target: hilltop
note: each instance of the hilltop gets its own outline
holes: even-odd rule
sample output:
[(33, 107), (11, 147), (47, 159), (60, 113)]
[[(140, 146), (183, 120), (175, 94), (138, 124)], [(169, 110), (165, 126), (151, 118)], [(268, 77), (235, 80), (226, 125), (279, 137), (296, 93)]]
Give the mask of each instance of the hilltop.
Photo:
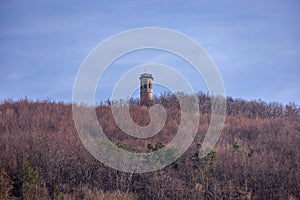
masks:
[[(217, 199), (279, 199), (300, 199), (300, 109), (294, 104), (284, 105), (277, 103), (267, 103), (260, 101), (247, 101), (240, 99), (227, 98), (227, 116), (221, 136), (215, 148), (203, 159), (199, 158), (198, 149), (208, 128), (210, 117), (210, 98), (203, 94), (197, 94), (201, 114), (198, 133), (193, 143), (180, 159), (163, 169), (151, 173), (137, 174), (123, 173), (107, 167), (93, 157), (85, 148), (81, 142), (74, 125), (72, 113), (72, 105), (48, 101), (36, 102), (27, 100), (11, 101), (4, 101), (0, 106), (0, 199), (10, 199), (14, 198), (27, 199)], [(154, 102), (163, 105), (167, 112), (167, 121), (163, 129), (155, 136), (145, 139), (137, 139), (123, 133), (115, 123), (113, 119), (110, 107), (110, 102), (102, 103), (95, 108), (100, 123), (104, 131), (111, 140), (120, 147), (129, 151), (138, 152), (148, 152), (160, 149), (172, 139), (177, 130), (180, 119), (180, 108), (175, 94), (165, 94), (154, 98)], [(133, 119), (138, 125), (146, 125), (149, 121), (148, 110), (139, 106), (138, 100), (132, 99), (130, 103), (130, 112)]]

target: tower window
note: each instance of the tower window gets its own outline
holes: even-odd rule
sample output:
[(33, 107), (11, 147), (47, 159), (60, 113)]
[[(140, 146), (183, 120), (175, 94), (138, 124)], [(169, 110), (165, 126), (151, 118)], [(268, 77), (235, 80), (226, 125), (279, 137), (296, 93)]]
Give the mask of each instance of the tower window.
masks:
[(149, 83), (149, 87), (151, 90), (152, 86), (152, 83)]
[(144, 88), (147, 88), (147, 84), (144, 84)]

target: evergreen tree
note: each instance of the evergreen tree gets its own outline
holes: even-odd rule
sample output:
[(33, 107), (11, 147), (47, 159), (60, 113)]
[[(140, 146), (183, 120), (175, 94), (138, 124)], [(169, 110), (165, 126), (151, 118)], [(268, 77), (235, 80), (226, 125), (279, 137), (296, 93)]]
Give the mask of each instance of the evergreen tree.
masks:
[(22, 199), (37, 199), (37, 185), (36, 176), (34, 171), (29, 161), (28, 160), (27, 156), (23, 155), (17, 157), (17, 170), (16, 172), (13, 193), (16, 197), (20, 197)]

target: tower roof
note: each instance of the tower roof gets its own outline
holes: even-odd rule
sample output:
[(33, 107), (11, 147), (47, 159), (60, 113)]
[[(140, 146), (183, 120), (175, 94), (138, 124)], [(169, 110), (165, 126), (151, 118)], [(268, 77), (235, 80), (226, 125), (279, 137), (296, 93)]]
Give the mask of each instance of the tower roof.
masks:
[(143, 78), (151, 78), (153, 81), (153, 77), (152, 74), (146, 73), (144, 73), (140, 75), (140, 79)]

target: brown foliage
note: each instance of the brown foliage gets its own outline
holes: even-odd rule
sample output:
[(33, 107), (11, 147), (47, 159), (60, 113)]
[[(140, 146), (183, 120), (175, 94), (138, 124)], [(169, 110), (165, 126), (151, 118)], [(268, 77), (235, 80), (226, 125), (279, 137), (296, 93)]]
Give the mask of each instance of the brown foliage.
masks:
[[(210, 98), (203, 94), (198, 94), (201, 115), (198, 133), (194, 142), (183, 156), (176, 163), (156, 172), (141, 174), (132, 174), (124, 173), (108, 168), (91, 156), (82, 144), (77, 134), (72, 117), (72, 109), (70, 105), (52, 102), (33, 102), (26, 100), (15, 102), (5, 101), (0, 106), (0, 194), (1, 199), (13, 198), (12, 189), (14, 178), (18, 170), (17, 159), (20, 155), (27, 155), (28, 159), (36, 174), (41, 198), (48, 199), (54, 199), (63, 197), (67, 199), (107, 199), (112, 198), (117, 199), (121, 196), (125, 199), (206, 199), (222, 198), (227, 199), (275, 199), (300, 198), (300, 148), (300, 115), (299, 108), (293, 104), (285, 106), (275, 103), (269, 104), (259, 101), (250, 101), (227, 99), (227, 117), (221, 137), (213, 152), (203, 159), (198, 159), (198, 148), (207, 130), (210, 118)], [(165, 144), (172, 140), (177, 131), (180, 120), (180, 108), (176, 97), (172, 94), (164, 94), (163, 96), (154, 98), (154, 103), (159, 103), (164, 106), (168, 114), (167, 122), (162, 130), (155, 137), (144, 139), (137, 139), (127, 135), (120, 130), (114, 122), (109, 105), (103, 104), (95, 109), (103, 130), (112, 141), (134, 151), (147, 152), (151, 146), (160, 143)], [(130, 110), (133, 120), (140, 125), (146, 125), (149, 121), (148, 111), (140, 107), (137, 100), (130, 100)]]

